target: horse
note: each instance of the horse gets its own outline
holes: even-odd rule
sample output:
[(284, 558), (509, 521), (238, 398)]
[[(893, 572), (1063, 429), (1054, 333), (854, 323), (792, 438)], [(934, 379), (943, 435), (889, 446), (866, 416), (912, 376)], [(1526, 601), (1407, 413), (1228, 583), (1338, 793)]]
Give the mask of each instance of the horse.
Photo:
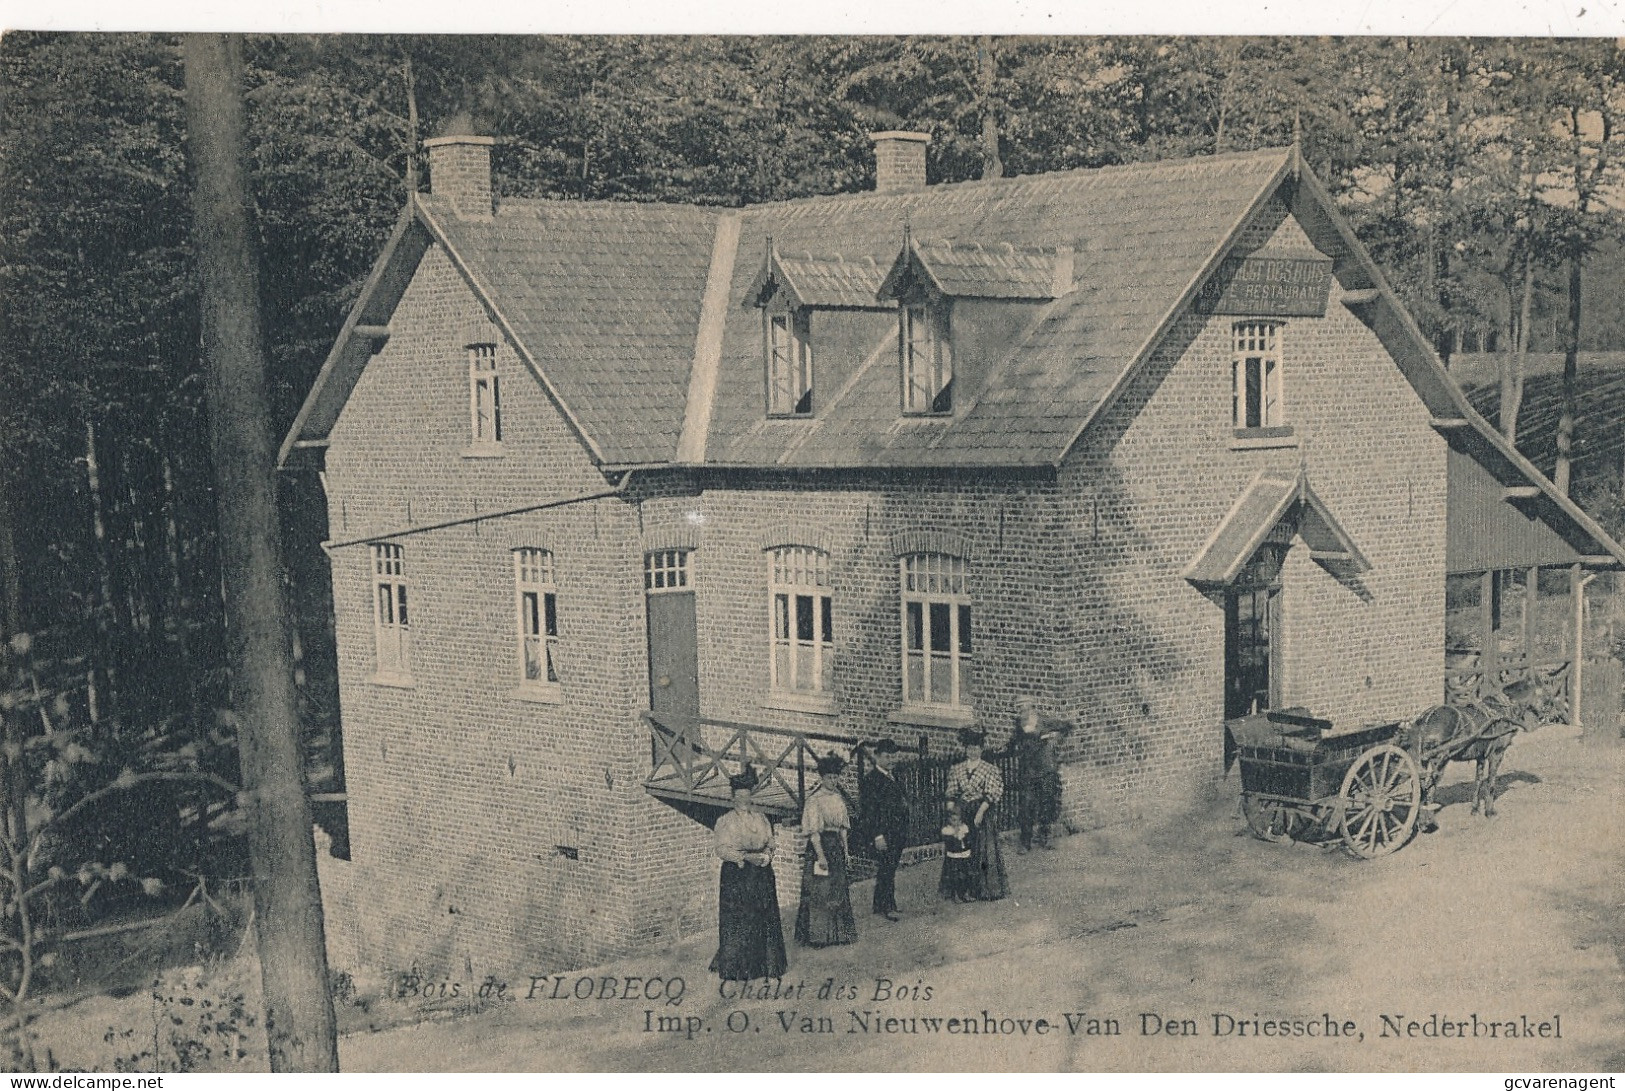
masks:
[(1407, 724), (1399, 744), (1411, 752), (1422, 772), (1422, 797), (1425, 831), (1437, 828), (1432, 816), (1431, 796), (1451, 760), (1474, 760), (1475, 772), (1472, 814), (1483, 813), (1486, 818), (1495, 817), (1495, 787), (1500, 763), (1518, 732), (1538, 728), (1550, 703), (1543, 686), (1535, 679), (1524, 679), (1508, 684), (1501, 692), (1455, 705), (1439, 705), (1426, 710)]

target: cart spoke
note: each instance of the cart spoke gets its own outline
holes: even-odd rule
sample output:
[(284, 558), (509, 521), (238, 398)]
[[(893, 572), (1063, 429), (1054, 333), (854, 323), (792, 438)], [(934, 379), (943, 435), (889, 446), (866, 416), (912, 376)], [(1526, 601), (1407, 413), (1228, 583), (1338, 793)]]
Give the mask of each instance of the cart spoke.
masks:
[(1365, 808), (1362, 819), (1354, 832), (1355, 839), (1370, 842), (1369, 831), (1380, 814), (1376, 808)]
[(1381, 744), (1360, 755), (1346, 772), (1340, 796), (1342, 803), (1341, 830), (1348, 850), (1359, 857), (1372, 858), (1392, 853), (1406, 842), (1415, 824), (1420, 785), (1413, 757), (1392, 744)]

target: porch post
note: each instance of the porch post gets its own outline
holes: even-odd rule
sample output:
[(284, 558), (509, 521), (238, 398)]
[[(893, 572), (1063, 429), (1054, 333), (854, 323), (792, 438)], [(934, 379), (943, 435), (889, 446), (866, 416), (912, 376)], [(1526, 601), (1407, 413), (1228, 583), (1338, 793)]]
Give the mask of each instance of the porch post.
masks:
[(1539, 588), (1540, 567), (1531, 567), (1526, 570), (1525, 577), (1526, 581), (1522, 623), (1522, 638), (1525, 667), (1529, 677), (1533, 677), (1535, 662), (1535, 622), (1540, 599)]
[(1480, 663), (1481, 677), (1478, 689), (1478, 697), (1485, 697), (1489, 694), (1493, 679), (1497, 673), (1496, 663), (1499, 658), (1495, 635), (1494, 612), (1495, 572), (1487, 569), (1481, 576), (1481, 612)]
[(1574, 614), (1574, 628), (1571, 665), (1569, 709), (1568, 721), (1571, 725), (1580, 723), (1582, 715), (1582, 686), (1584, 661), (1585, 601), (1585, 587), (1589, 580), (1583, 577), (1581, 564), (1575, 562), (1570, 569), (1570, 589), (1573, 600)]

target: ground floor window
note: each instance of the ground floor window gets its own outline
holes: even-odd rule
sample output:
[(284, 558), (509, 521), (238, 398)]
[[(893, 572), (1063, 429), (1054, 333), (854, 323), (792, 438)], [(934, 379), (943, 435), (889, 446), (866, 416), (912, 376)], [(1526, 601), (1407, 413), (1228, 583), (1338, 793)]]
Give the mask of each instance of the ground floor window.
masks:
[(556, 687), (561, 683), (558, 664), (559, 646), (557, 595), (552, 552), (547, 550), (527, 547), (514, 550), (515, 590), (520, 658), (520, 684), (525, 687), (542, 688)]
[(973, 665), (972, 644), (972, 611), (963, 558), (937, 553), (917, 553), (900, 558), (900, 584), (902, 611), (902, 694), (905, 705), (930, 705), (958, 708), (968, 708)]
[(789, 547), (773, 550), (770, 556), (771, 631), (770, 685), (773, 690), (788, 693), (821, 694), (832, 691), (834, 663), (832, 605), (829, 583), (829, 555), (824, 551), (806, 547)]
[(376, 670), (379, 675), (405, 677), (411, 673), (411, 637), (408, 608), (408, 596), (403, 547), (396, 544), (380, 543), (371, 547), (375, 612), (375, 642)]

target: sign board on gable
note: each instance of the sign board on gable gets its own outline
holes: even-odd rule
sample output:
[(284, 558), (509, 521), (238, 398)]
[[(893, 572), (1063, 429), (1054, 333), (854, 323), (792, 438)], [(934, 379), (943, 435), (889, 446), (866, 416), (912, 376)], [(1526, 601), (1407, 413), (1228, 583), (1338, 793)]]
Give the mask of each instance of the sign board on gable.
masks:
[(1198, 309), (1212, 314), (1296, 317), (1323, 317), (1326, 312), (1332, 280), (1332, 262), (1330, 258), (1253, 256), (1226, 258), (1220, 269), (1203, 285), (1196, 303)]

